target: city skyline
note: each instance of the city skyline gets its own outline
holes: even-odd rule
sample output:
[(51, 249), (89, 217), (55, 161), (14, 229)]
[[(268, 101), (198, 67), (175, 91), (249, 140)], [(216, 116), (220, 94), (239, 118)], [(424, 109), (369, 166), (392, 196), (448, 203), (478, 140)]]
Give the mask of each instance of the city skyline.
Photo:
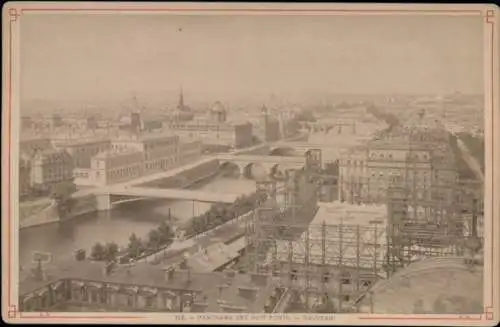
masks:
[(58, 15), (26, 15), (21, 33), (21, 101), (38, 99), (68, 101), (130, 98), (135, 95), (145, 99), (177, 92), (182, 84), (194, 101), (205, 98), (224, 98), (230, 101), (256, 95), (274, 94), (280, 98), (292, 98), (304, 95), (347, 93), (378, 94), (416, 93), (439, 94), (456, 92), (482, 93), (483, 84), (482, 19), (474, 17), (401, 16), (390, 17), (384, 16), (347, 17), (335, 16), (232, 16), (138, 15)]

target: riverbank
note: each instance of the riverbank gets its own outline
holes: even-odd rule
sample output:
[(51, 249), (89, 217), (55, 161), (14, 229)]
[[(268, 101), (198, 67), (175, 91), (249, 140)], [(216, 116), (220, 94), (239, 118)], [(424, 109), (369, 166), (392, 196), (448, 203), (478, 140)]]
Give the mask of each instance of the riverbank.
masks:
[[(65, 220), (75, 219), (83, 215), (98, 211), (96, 199), (94, 195), (90, 194), (81, 194), (74, 197), (75, 203), (69, 215), (61, 220), (53, 203), (52, 206), (43, 210), (38, 213), (20, 221), (20, 229), (32, 228), (44, 225), (53, 224)], [(183, 177), (181, 185), (178, 185), (180, 189), (190, 189), (199, 187), (205, 183), (209, 183), (219, 175), (219, 170), (214, 170), (209, 173), (189, 181), (185, 175), (181, 174), (172, 177)], [(137, 199), (138, 202), (143, 199)]]

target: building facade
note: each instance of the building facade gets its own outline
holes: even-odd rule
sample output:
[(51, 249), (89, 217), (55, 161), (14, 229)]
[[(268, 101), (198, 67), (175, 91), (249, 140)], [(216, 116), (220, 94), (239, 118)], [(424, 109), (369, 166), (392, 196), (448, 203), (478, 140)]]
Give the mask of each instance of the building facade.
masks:
[(19, 193), (20, 197), (22, 197), (30, 194), (31, 192), (31, 157), (25, 154), (21, 154), (20, 158), (19, 167)]
[(39, 138), (35, 137), (31, 138), (24, 138), (22, 136), (19, 144), (21, 153), (25, 153), (30, 156), (34, 154), (36, 150), (45, 150), (50, 149), (52, 148), (52, 144), (50, 139), (48, 138)]
[(88, 172), (82, 171), (78, 171), (81, 175), (75, 177), (82, 179), (88, 179), (90, 184), (102, 186), (109, 185), (114, 183), (127, 181), (139, 177), (143, 175), (143, 153), (137, 150), (131, 149), (113, 149), (102, 152), (92, 158), (91, 162), (91, 166)]
[(91, 162), (92, 157), (96, 156), (98, 153), (109, 150), (111, 147), (111, 143), (109, 139), (98, 139), (90, 138), (92, 139), (75, 140), (67, 141), (63, 140), (55, 141), (53, 143), (55, 148), (60, 149), (64, 149), (73, 157), (74, 161), (75, 168), (81, 168), (86, 169), (90, 168)]
[(381, 134), (365, 146), (357, 147), (346, 153), (340, 161), (339, 192), (339, 200), (354, 203), (387, 203), (387, 189), (393, 179), (399, 176), (408, 191), (408, 200), (413, 203), (415, 208), (422, 207), (418, 214), (420, 216), (429, 216), (427, 208), (438, 205), (450, 207), (456, 202), (458, 177), (453, 156), (446, 133), (439, 129), (410, 129), (406, 127), (401, 127), (385, 135)]
[(67, 151), (63, 150), (49, 149), (50, 150), (36, 151), (33, 157), (31, 167), (31, 185), (34, 187), (45, 190), (50, 190), (51, 187), (59, 183), (73, 180), (73, 170), (74, 166), (73, 159)]

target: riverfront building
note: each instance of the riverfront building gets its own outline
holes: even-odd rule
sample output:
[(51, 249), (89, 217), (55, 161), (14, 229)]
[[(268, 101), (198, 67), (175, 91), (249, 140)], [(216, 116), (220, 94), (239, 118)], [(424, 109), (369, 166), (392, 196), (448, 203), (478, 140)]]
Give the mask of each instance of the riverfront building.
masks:
[(194, 139), (185, 140), (181, 141), (178, 135), (155, 133), (148, 133), (150, 134), (130, 135), (114, 139), (109, 144), (109, 148), (105, 147), (102, 151), (92, 157), (90, 167), (74, 169), (75, 184), (89, 186), (94, 185), (103, 186), (126, 181), (146, 175), (172, 169), (180, 165), (189, 163), (198, 160), (201, 156), (201, 142)]
[(142, 176), (143, 163), (142, 158), (143, 155), (140, 151), (132, 149), (126, 149), (122, 150), (112, 149), (100, 153), (92, 158), (90, 169), (81, 169), (75, 170), (75, 183), (82, 185), (88, 184), (89, 185), (103, 186), (118, 182), (125, 181)]
[(32, 159), (31, 166), (31, 185), (36, 188), (44, 190), (49, 190), (54, 185), (66, 181), (71, 181), (73, 178), (73, 167), (74, 169), (73, 159), (69, 153), (65, 150), (47, 149), (49, 150), (36, 151)]
[(89, 138), (85, 139), (57, 140), (53, 140), (53, 144), (56, 149), (64, 149), (72, 156), (74, 160), (75, 168), (82, 168), (86, 169), (90, 168), (91, 162), (91, 158), (99, 153), (107, 150), (111, 148), (111, 143), (109, 139), (99, 138)]

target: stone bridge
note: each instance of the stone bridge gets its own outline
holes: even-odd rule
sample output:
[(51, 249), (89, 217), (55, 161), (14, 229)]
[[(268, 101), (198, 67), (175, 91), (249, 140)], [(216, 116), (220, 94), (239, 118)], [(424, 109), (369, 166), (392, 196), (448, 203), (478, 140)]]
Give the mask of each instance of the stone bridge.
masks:
[(267, 175), (284, 174), (285, 170), (290, 169), (299, 169), (304, 168), (306, 161), (306, 157), (292, 157), (270, 156), (239, 155), (219, 155), (218, 158), (221, 169), (227, 169), (231, 167), (238, 170), (239, 174), (247, 178), (252, 178), (257, 167), (264, 171)]

